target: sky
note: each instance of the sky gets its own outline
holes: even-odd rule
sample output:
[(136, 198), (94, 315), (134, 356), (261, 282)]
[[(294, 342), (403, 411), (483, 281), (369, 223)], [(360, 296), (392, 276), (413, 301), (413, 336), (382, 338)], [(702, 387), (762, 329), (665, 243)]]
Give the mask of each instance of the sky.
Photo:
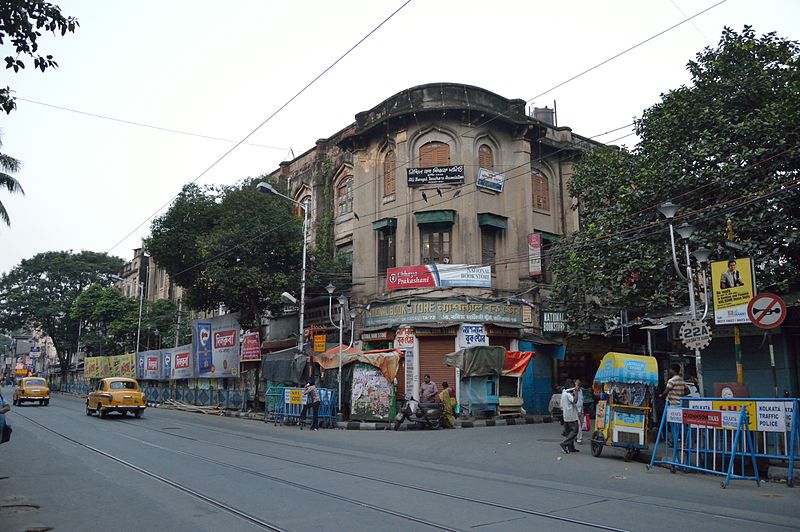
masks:
[[(151, 216), (164, 210), (185, 183), (230, 184), (275, 170), (280, 162), (302, 153), (354, 121), (355, 115), (412, 86), (436, 82), (455, 82), (479, 86), (503, 96), (528, 100), (529, 105), (557, 107), (558, 125), (603, 142), (632, 145), (631, 127), (600, 135), (626, 125), (660, 99), (660, 94), (690, 82), (685, 64), (706, 46), (716, 46), (725, 25), (738, 31), (751, 24), (758, 34), (774, 31), (784, 37), (800, 41), (800, 2), (793, 0), (730, 0), (576, 79), (550, 90), (563, 82), (715, 4), (721, 0), (575, 0), (558, 2), (501, 0), (413, 0), (234, 151), (221, 157), (400, 6), (406, 0), (271, 1), (141, 0), (134, 2), (55, 0), (64, 14), (77, 17), (81, 25), (74, 34), (41, 37), (41, 52), (54, 55), (60, 67), (43, 73), (34, 70), (31, 60), (23, 73), (1, 70), (0, 86), (10, 85), (18, 98), (17, 111), (0, 117), (2, 152), (20, 160), (24, 166), (15, 176), (26, 191), (23, 197), (0, 189), (0, 200), (9, 212), (12, 227), (0, 226), (0, 274), (40, 252), (61, 250), (109, 252), (128, 261), (149, 231)], [(0, 58), (10, 54), (10, 47), (4, 44)]]

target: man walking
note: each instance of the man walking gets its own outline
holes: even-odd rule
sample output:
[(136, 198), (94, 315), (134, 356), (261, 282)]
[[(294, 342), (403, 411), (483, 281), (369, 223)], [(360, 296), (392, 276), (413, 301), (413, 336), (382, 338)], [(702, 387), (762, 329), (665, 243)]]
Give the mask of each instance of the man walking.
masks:
[(579, 451), (575, 447), (574, 442), (580, 428), (578, 423), (577, 402), (577, 395), (580, 391), (574, 384), (571, 379), (567, 379), (565, 383), (565, 387), (562, 392), (560, 405), (562, 410), (566, 436), (565, 440), (560, 445), (562, 451), (566, 454)]
[(575, 381), (576, 399), (576, 407), (578, 419), (578, 430), (575, 441), (579, 444), (582, 444), (582, 437), (584, 418), (584, 400), (582, 386), (582, 382), (580, 379), (576, 379)]
[(666, 398), (669, 406), (680, 407), (681, 402), (681, 398), (687, 395), (687, 386), (681, 374), (681, 368), (679, 364), (672, 364), (670, 367), (670, 372), (671, 378), (667, 381), (664, 392), (661, 395), (662, 398)]
[(315, 385), (309, 379), (303, 390), (303, 394), (307, 396), (306, 404), (304, 404), (300, 415), (301, 424), (305, 422), (307, 411), (310, 407), (312, 410), (312, 421), (311, 430), (316, 431), (318, 430), (318, 417), (320, 405), (320, 395)]

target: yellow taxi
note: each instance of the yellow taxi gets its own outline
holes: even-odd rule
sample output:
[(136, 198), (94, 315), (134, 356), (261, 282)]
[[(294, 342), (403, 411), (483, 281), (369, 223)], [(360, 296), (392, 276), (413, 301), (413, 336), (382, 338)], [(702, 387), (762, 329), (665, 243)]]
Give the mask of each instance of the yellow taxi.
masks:
[(114, 377), (101, 379), (87, 397), (86, 408), (86, 415), (90, 416), (97, 412), (101, 418), (112, 412), (117, 412), (124, 416), (129, 412), (134, 414), (135, 418), (140, 418), (146, 408), (144, 396), (136, 379)]
[(20, 405), (24, 402), (37, 402), (41, 405), (48, 406), (50, 398), (50, 390), (45, 379), (40, 377), (26, 377), (21, 379), (18, 385), (15, 389), (13, 397), (13, 403), (15, 406)]

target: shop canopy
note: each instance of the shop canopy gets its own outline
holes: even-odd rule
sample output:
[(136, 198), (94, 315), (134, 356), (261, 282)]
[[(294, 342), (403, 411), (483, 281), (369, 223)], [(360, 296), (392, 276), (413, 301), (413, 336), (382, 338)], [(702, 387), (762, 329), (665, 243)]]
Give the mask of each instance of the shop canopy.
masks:
[[(357, 361), (367, 363), (380, 369), (383, 374), (390, 382), (394, 380), (398, 371), (400, 359), (403, 355), (402, 351), (395, 349), (386, 349), (380, 350), (362, 351), (352, 347), (342, 345), (342, 364), (343, 366)], [(313, 360), (319, 364), (322, 369), (329, 370), (338, 368), (339, 364), (339, 344), (321, 353), (313, 356)]]
[(658, 366), (655, 357), (609, 352), (603, 358), (594, 379), (595, 382), (602, 383), (612, 382), (617, 383), (641, 383), (652, 385), (658, 385)]
[(506, 351), (502, 371), (502, 376), (518, 377), (522, 377), (535, 353), (534, 351)]
[(306, 357), (295, 347), (262, 355), (262, 372), (263, 378), (267, 381), (280, 383), (291, 386), (300, 384), (302, 379), (306, 363)]
[(449, 354), (444, 357), (444, 364), (448, 366), (460, 369), (462, 378), (495, 375), (499, 375), (502, 373), (506, 352), (505, 348), (500, 346), (476, 346), (472, 347), (464, 348)]

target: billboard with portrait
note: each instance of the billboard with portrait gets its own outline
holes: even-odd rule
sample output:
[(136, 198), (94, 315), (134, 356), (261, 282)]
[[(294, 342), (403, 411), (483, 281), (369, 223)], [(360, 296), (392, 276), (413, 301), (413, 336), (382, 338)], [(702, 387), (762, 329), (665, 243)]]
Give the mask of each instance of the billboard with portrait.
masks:
[(724, 325), (750, 323), (747, 313), (748, 302), (755, 296), (755, 284), (751, 258), (745, 257), (743, 258), (734, 258), (723, 261), (716, 261), (711, 263), (711, 278), (709, 282), (712, 286), (715, 324)]

